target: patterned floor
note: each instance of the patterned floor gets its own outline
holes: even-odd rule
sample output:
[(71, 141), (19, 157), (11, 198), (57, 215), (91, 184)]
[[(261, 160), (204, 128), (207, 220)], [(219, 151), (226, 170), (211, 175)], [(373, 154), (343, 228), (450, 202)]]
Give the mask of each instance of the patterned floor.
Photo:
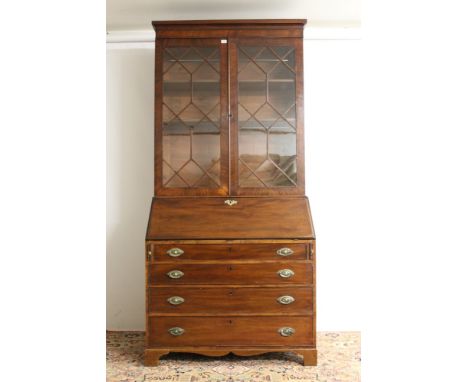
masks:
[(290, 353), (271, 353), (259, 356), (241, 357), (230, 355), (222, 357), (208, 357), (192, 354), (169, 354), (161, 358), (160, 366), (154, 367), (143, 367), (142, 360), (144, 337), (144, 332), (107, 332), (107, 382), (136, 382), (159, 381), (182, 382), (275, 382), (298, 381), (343, 382), (360, 382), (360, 332), (318, 332), (318, 367), (304, 367), (300, 356)]

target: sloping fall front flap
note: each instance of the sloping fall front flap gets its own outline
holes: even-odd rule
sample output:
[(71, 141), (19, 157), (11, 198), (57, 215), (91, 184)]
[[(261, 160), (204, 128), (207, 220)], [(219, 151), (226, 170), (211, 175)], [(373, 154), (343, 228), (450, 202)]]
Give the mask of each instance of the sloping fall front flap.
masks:
[(307, 197), (275, 198), (247, 197), (227, 198), (211, 197), (201, 198), (181, 197), (179, 198), (153, 198), (146, 236), (146, 240), (188, 239), (314, 239), (315, 235)]

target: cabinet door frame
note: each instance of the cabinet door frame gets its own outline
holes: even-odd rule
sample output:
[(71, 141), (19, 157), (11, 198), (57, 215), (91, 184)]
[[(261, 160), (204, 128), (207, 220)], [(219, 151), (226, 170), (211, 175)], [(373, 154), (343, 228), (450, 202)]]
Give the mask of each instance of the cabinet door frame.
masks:
[[(229, 70), (230, 122), (230, 189), (231, 195), (240, 196), (304, 195), (305, 191), (304, 170), (304, 138), (303, 134), (304, 124), (304, 102), (303, 79), (303, 42), (302, 38), (231, 38), (229, 41)], [(295, 81), (296, 109), (296, 153), (297, 177), (296, 186), (286, 187), (265, 188), (239, 187), (239, 177), (238, 163), (239, 154), (238, 139), (238, 45), (245, 46), (276, 46), (287, 45), (294, 46), (295, 50), (295, 70), (296, 74)]]
[[(155, 125), (154, 144), (155, 149), (154, 156), (155, 161), (154, 174), (154, 192), (156, 196), (224, 196), (229, 195), (229, 125), (228, 68), (228, 48), (226, 43), (222, 43), (220, 38), (156, 38), (155, 66), (155, 78), (154, 121)], [(162, 178), (163, 166), (163, 122), (162, 118), (163, 104), (163, 52), (166, 47), (185, 47), (197, 46), (202, 47), (207, 46), (217, 46), (220, 50), (220, 151), (220, 187), (216, 188), (172, 188), (164, 187)]]

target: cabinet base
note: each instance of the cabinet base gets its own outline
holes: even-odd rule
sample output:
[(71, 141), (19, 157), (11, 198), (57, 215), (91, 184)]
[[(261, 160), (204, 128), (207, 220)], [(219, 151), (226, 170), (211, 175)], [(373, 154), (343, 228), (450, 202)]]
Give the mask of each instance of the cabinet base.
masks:
[(209, 356), (223, 356), (232, 353), (239, 356), (250, 356), (262, 354), (270, 352), (277, 352), (284, 351), (293, 352), (303, 356), (303, 362), (304, 366), (317, 366), (317, 349), (305, 348), (278, 349), (266, 348), (235, 348), (219, 349), (194, 347), (188, 348), (165, 349), (161, 348), (153, 349), (146, 349), (144, 355), (144, 362), (145, 366), (155, 366), (159, 365), (160, 357), (169, 353), (181, 352), (188, 353), (194, 353)]

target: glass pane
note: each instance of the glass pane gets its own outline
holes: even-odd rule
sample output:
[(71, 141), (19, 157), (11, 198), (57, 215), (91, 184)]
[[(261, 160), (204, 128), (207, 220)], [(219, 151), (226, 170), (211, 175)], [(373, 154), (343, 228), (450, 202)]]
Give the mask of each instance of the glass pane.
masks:
[(170, 188), (220, 188), (220, 94), (219, 47), (174, 47), (165, 49), (163, 53), (164, 70), (163, 79), (163, 165), (162, 172), (163, 186)]
[(239, 187), (251, 187), (252, 182), (258, 183), (260, 186), (264, 186), (256, 171), (264, 162), (268, 160), (267, 149), (267, 135), (266, 131), (260, 123), (254, 119), (249, 119), (239, 131)]
[(294, 48), (289, 46), (262, 47), (258, 46), (238, 47), (239, 62), (238, 72), (239, 168), (239, 187), (292, 187), (296, 185), (297, 179), (296, 137), (295, 52)]

